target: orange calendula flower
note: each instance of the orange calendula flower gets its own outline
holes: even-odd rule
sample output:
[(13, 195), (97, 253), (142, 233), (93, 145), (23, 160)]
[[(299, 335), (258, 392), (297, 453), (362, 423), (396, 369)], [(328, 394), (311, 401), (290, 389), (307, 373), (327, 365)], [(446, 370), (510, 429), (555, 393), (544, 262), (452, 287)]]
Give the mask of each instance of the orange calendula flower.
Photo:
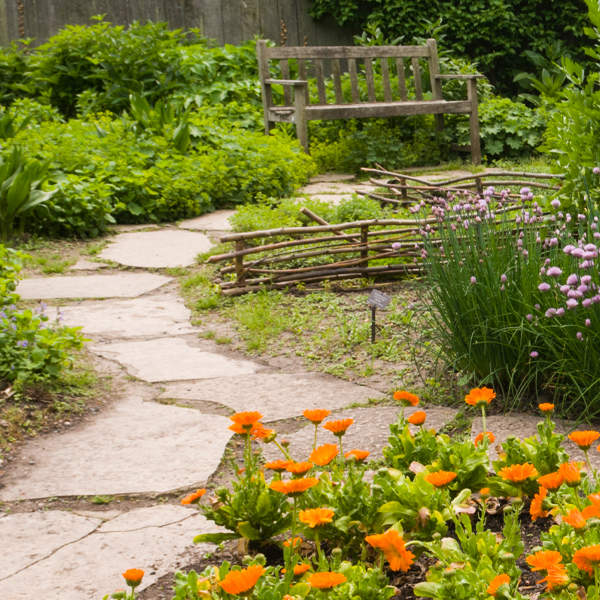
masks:
[(439, 471), (434, 473), (430, 473), (425, 476), (425, 480), (433, 485), (437, 488), (443, 488), (450, 484), (457, 476), (457, 473), (443, 471)]
[(394, 400), (398, 401), (405, 407), (418, 405), (420, 401), (419, 397), (415, 395), (405, 391), (396, 391), (393, 396)]
[[(311, 565), (304, 563), (297, 565), (294, 568), (294, 576), (298, 577), (302, 575), (308, 571), (311, 567)], [(285, 574), (287, 572), (286, 569), (282, 569), (281, 573)], [(287, 598), (294, 600), (292, 596), (287, 596)], [(285, 596), (284, 599), (285, 600)]]
[(323, 591), (329, 591), (334, 587), (347, 581), (346, 577), (340, 573), (330, 572), (319, 572), (311, 575), (309, 579), (307, 580), (308, 584)]
[(385, 543), (386, 539), (386, 534), (374, 534), (369, 536), (365, 537), (365, 541), (372, 546), (378, 549), (382, 549)]
[(533, 522), (540, 518), (544, 518), (548, 516), (548, 511), (543, 510), (543, 506), (547, 495), (547, 488), (541, 487), (538, 494), (536, 494), (531, 502), (530, 507), (530, 514)]
[(313, 465), (311, 462), (303, 462), (299, 463), (292, 463), (288, 466), (286, 470), (291, 473), (295, 476), (302, 476), (312, 469)]
[(576, 530), (583, 530), (586, 526), (586, 520), (578, 509), (572, 509), (568, 514), (563, 516), (563, 521), (570, 525)]
[(257, 424), (252, 430), (252, 435), (255, 440), (261, 439), (269, 441), (273, 440), (268, 440), (268, 438), (274, 438), (276, 434), (275, 430), (264, 427), (261, 423), (257, 423)]
[(554, 404), (548, 403), (543, 403), (539, 405), (539, 409), (545, 414), (549, 414), (553, 413), (555, 406)]
[(333, 510), (326, 508), (317, 508), (311, 509), (304, 510), (299, 513), (299, 521), (313, 528), (332, 522), (334, 514), (335, 514)]
[(253, 426), (256, 426), (258, 422), (263, 416), (262, 414), (256, 411), (250, 412), (243, 412), (237, 413), (229, 417), (233, 422), (247, 431), (251, 430)]
[(593, 503), (593, 505), (600, 509), (600, 494), (592, 494), (587, 496), (589, 500)]
[(483, 499), (487, 499), (490, 495), (490, 488), (485, 487), (487, 488), (482, 488), (479, 492), (480, 497)]
[(333, 421), (330, 421), (324, 424), (323, 427), (334, 434), (335, 436), (340, 437), (344, 435), (349, 427), (354, 423), (354, 419), (348, 418), (350, 419), (345, 419)]
[(125, 578), (127, 585), (133, 588), (139, 586), (145, 573), (142, 569), (129, 569), (121, 575)]
[(421, 425), (425, 422), (426, 418), (426, 413), (423, 411), (417, 411), (409, 416), (407, 420), (410, 424), (417, 426)]
[(498, 590), (501, 585), (510, 583), (510, 578), (507, 574), (496, 575), (492, 581), (486, 591), (489, 595), (496, 597)]
[(594, 545), (582, 548), (576, 551), (573, 557), (573, 562), (578, 568), (587, 572), (592, 576), (594, 573), (594, 568), (600, 567), (600, 545)]
[(265, 464), (265, 468), (272, 470), (276, 472), (280, 473), (286, 470), (288, 466), (292, 464), (292, 461), (288, 460), (278, 460), (270, 462)]
[(330, 411), (322, 409), (315, 409), (313, 410), (305, 410), (303, 413), (304, 417), (311, 421), (315, 425), (319, 425), (326, 417), (330, 415)]
[(572, 487), (576, 487), (581, 481), (581, 475), (578, 464), (574, 462), (564, 463), (559, 466), (558, 473), (563, 477), (564, 481), (568, 486)]
[(537, 471), (533, 465), (528, 463), (521, 465), (516, 464), (516, 465), (505, 467), (498, 472), (498, 473), (503, 479), (511, 482), (517, 484), (523, 483), (525, 481), (529, 478), (538, 475)]
[(188, 505), (194, 503), (198, 503), (201, 497), (206, 494), (206, 489), (198, 489), (196, 492), (189, 495), (180, 501), (182, 505)]
[(298, 497), (308, 489), (318, 484), (319, 480), (315, 478), (305, 478), (301, 479), (293, 479), (289, 481), (272, 481), (269, 487), (274, 490), (293, 498)]
[(325, 444), (312, 451), (309, 457), (310, 461), (320, 466), (325, 466), (329, 464), (338, 455), (339, 451), (337, 444)]
[(394, 571), (402, 570), (407, 572), (414, 561), (415, 556), (410, 551), (406, 550), (404, 540), (397, 530), (390, 529), (385, 534), (377, 534), (365, 537), (365, 541), (375, 548), (383, 551), (386, 559), (390, 563), (390, 568)]
[(253, 565), (246, 569), (231, 571), (227, 574), (219, 584), (227, 593), (234, 595), (249, 596), (253, 589), (265, 570), (261, 565)]
[(532, 571), (546, 571), (551, 567), (558, 565), (562, 562), (562, 556), (559, 552), (547, 550), (548, 551), (539, 551), (532, 555), (526, 557), (526, 561), (530, 566)]
[(585, 507), (581, 512), (582, 517), (587, 520), (594, 517), (600, 517), (600, 511), (597, 506), (593, 505)]
[[(475, 447), (479, 447), (477, 446), (484, 440), (484, 436), (483, 432), (479, 434), (475, 437), (474, 443)], [(490, 444), (495, 442), (495, 437), (493, 433), (491, 432), (485, 432), (485, 434), (489, 440)]]
[(243, 426), (237, 423), (233, 423), (229, 428), (229, 429), (237, 434), (244, 436), (251, 435), (255, 434), (258, 431), (264, 426), (259, 423), (250, 426), (250, 430)]
[(569, 578), (564, 565), (557, 565), (549, 568), (547, 576), (542, 579), (541, 582), (546, 582), (548, 585), (548, 590), (552, 591), (556, 589), (565, 587), (569, 582)]
[[(295, 537), (294, 540), (294, 548), (295, 548), (301, 545), (302, 541), (302, 538), (300, 537)], [(286, 547), (290, 547), (291, 543), (291, 540), (285, 540), (284, 542), (284, 546)]]
[(367, 459), (371, 452), (360, 450), (355, 449), (344, 454), (345, 458), (354, 457), (357, 463), (362, 464)]
[(568, 435), (569, 439), (575, 443), (581, 450), (585, 452), (589, 450), (594, 442), (600, 437), (600, 433), (593, 431), (575, 431)]
[(554, 492), (558, 490), (564, 482), (563, 476), (559, 472), (555, 472), (539, 477), (538, 479), (538, 483), (549, 491)]
[(486, 387), (478, 388), (471, 390), (469, 394), (465, 398), (466, 403), (472, 406), (489, 405), (496, 395), (494, 391)]

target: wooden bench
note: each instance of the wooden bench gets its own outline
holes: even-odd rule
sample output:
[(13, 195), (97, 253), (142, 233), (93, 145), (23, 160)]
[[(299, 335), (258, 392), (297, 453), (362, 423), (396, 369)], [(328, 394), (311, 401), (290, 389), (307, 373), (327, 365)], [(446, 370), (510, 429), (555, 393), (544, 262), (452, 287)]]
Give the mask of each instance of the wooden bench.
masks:
[[(482, 75), (443, 75), (439, 73), (439, 67), (436, 41), (430, 38), (425, 46), (333, 47), (268, 47), (264, 40), (257, 40), (257, 54), (264, 112), (265, 130), (267, 135), (275, 122), (295, 123), (299, 142), (308, 153), (307, 120), (364, 118), (371, 117), (379, 118), (428, 114), (436, 114), (436, 131), (442, 131), (444, 126), (443, 114), (470, 114), (470, 151), (473, 164), (481, 164), (478, 113), (477, 88), (476, 80)], [(447, 101), (442, 98), (442, 80), (463, 79), (467, 80), (468, 100)], [(335, 99), (335, 103), (328, 105), (324, 71), (324, 60), (331, 60)], [(428, 59), (432, 99), (424, 99), (419, 59)], [(311, 104), (308, 90), (307, 61), (312, 62), (317, 86), (318, 104)], [(352, 103), (347, 103), (343, 97), (341, 60), (347, 60), (351, 89)], [(405, 75), (405, 59), (410, 59), (414, 80), (415, 101), (408, 99)], [(373, 62), (380, 59), (384, 100), (377, 102)], [(358, 79), (361, 62), (367, 86), (368, 102), (361, 102)], [(284, 89), (284, 106), (273, 105), (272, 85), (282, 85)], [(398, 93), (394, 95), (390, 81), (390, 58), (394, 61), (398, 79)], [(279, 61), (282, 79), (272, 79), (269, 61)], [(299, 80), (290, 79), (290, 61), (297, 61)]]

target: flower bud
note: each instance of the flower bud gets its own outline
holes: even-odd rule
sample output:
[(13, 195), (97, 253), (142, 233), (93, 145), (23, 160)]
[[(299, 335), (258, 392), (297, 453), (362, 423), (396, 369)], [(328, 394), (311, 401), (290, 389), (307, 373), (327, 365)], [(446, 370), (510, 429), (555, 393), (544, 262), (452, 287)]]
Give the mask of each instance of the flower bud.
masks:
[(441, 538), (442, 537), (440, 533), (438, 532), (434, 532), (432, 535), (432, 539), (435, 541), (439, 541)]
[(290, 441), (286, 439), (282, 439), (281, 441), (281, 445), (286, 448), (289, 447), (290, 443)]
[(127, 594), (126, 590), (121, 589), (114, 591), (111, 597), (112, 599), (117, 600), (122, 600), (126, 598)]
[(378, 494), (383, 492), (383, 489), (380, 485), (376, 484), (372, 484), (371, 488), (373, 495)]

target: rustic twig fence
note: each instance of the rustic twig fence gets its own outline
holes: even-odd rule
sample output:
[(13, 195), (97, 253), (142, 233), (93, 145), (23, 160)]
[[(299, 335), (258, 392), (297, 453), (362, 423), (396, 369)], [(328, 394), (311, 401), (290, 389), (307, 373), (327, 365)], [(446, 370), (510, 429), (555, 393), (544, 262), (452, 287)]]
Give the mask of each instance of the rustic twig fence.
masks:
[[(437, 221), (435, 217), (415, 219), (375, 219), (331, 225), (304, 207), (301, 212), (319, 225), (306, 227), (292, 227), (231, 234), (220, 237), (221, 243), (235, 243), (235, 247), (231, 252), (210, 257), (208, 263), (230, 262), (220, 269), (217, 281), (223, 295), (236, 296), (263, 289), (282, 289), (293, 285), (352, 279), (394, 278), (421, 275), (423, 268), (421, 257), (422, 245), (418, 231), (419, 227), (429, 225), (435, 232)], [(386, 190), (379, 193), (357, 192), (387, 204), (408, 205), (424, 201), (433, 205), (449, 191), (483, 191), (483, 185), (524, 186), (548, 190), (559, 190), (559, 186), (538, 181), (547, 180), (561, 181), (562, 177), (548, 174), (501, 172), (484, 173), (432, 183), (422, 179), (379, 169), (363, 169), (387, 178), (387, 180), (371, 179), (373, 183)], [(521, 209), (520, 193), (510, 193), (504, 207), (494, 212), (498, 214)], [(396, 241), (402, 244), (398, 250), (391, 247)]]

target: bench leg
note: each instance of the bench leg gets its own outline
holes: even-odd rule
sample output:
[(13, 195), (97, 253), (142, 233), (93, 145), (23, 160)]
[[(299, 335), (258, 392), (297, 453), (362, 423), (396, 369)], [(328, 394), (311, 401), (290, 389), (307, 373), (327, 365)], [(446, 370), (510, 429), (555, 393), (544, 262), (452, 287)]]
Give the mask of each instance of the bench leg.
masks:
[(438, 114), (436, 115), (435, 116), (435, 129), (436, 133), (440, 133), (444, 131), (444, 125), (445, 127), (444, 119), (444, 115), (442, 114)]
[(299, 141), (305, 152), (308, 154), (308, 139), (307, 122), (305, 109), (306, 103), (305, 91), (304, 87), (296, 87), (294, 91), (295, 112), (294, 117), (296, 125), (297, 136)]
[(475, 165), (481, 165), (481, 159), (480, 136), (479, 128), (478, 113), (477, 84), (475, 78), (467, 80), (468, 92), (468, 99), (471, 103), (470, 122), (470, 131), (471, 153), (472, 163)]

